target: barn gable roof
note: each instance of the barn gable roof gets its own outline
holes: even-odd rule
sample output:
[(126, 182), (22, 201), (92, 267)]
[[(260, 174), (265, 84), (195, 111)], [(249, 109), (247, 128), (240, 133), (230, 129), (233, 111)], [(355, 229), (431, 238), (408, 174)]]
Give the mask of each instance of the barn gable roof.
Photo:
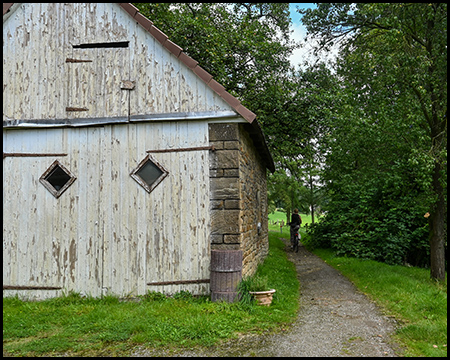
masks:
[[(212, 75), (198, 65), (198, 62), (183, 52), (183, 49), (171, 41), (166, 34), (153, 25), (153, 22), (140, 13), (136, 7), (130, 3), (119, 3), (122, 9), (126, 11), (133, 19), (149, 33), (164, 47), (189, 68), (210, 88), (230, 106), (235, 111), (244, 119), (249, 123), (245, 127), (264, 160), (268, 169), (272, 172), (275, 170), (274, 162), (269, 150), (263, 133), (254, 113), (241, 104), (238, 99), (225, 90), (223, 86), (213, 79)], [(9, 12), (14, 11), (14, 5), (18, 3), (3, 3), (3, 16), (8, 15)]]

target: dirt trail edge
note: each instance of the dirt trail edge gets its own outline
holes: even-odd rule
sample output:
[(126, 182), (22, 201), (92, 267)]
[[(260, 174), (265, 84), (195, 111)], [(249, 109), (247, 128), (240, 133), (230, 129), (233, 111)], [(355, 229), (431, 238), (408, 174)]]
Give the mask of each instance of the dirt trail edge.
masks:
[(287, 240), (284, 240), (289, 260), (295, 264), (300, 282), (300, 308), (297, 319), (289, 329), (275, 334), (245, 336), (206, 350), (188, 351), (177, 353), (164, 354), (159, 351), (155, 354), (150, 350), (136, 350), (132, 356), (157, 356), (200, 357), (205, 356), (233, 357), (237, 356), (304, 357), (334, 357), (343, 356), (380, 357), (395, 357), (394, 346), (390, 340), (390, 335), (395, 329), (394, 321), (382, 315), (378, 308), (346, 278), (318, 257), (311, 253), (301, 245), (297, 254), (288, 249)]

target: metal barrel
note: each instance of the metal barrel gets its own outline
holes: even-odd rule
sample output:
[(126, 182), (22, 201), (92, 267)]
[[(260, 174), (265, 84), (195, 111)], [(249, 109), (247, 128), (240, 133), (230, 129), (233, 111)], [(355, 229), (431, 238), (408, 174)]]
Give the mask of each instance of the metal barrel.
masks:
[(234, 302), (239, 300), (237, 287), (242, 277), (242, 268), (243, 250), (211, 250), (211, 275), (210, 279), (211, 295), (211, 301), (219, 301)]

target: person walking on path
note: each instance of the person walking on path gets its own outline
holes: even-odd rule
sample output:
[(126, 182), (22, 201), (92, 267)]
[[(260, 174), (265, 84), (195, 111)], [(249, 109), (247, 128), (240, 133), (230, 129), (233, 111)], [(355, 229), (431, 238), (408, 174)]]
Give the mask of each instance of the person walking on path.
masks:
[(301, 225), (302, 221), (297, 208), (295, 208), (293, 213), (291, 217), (290, 228), (290, 238), (291, 248), (293, 248), (294, 243), (294, 239), (295, 231), (299, 229)]

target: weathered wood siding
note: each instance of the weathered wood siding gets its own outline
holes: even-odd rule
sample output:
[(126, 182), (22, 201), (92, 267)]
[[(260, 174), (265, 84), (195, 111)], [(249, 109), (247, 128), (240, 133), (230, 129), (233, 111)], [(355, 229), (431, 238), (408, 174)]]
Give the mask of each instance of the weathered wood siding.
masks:
[[(129, 115), (161, 114), (165, 113), (230, 110), (229, 105), (213, 91), (187, 67), (152, 36), (116, 3), (24, 3), (3, 23), (3, 120), (98, 118), (125, 117)], [(73, 47), (82, 44), (124, 42), (129, 42), (128, 47), (96, 48), (86, 49)], [(136, 81), (134, 90), (121, 90), (122, 80)], [(67, 111), (67, 108), (88, 109), (80, 111)], [(66, 59), (82, 60), (82, 62), (71, 62)]]
[[(174, 121), (93, 127), (48, 129), (4, 130), (3, 151), (7, 153), (66, 153), (68, 156), (28, 157), (7, 156), (3, 160), (3, 197), (4, 201), (3, 222), (3, 284), (21, 286), (50, 286), (79, 291), (97, 296), (108, 292), (121, 295), (143, 294), (148, 290), (175, 292), (183, 289), (198, 293), (209, 293), (209, 284), (189, 285), (147, 286), (147, 282), (208, 279), (210, 262), (209, 167), (207, 150), (160, 153), (151, 154), (170, 174), (149, 194), (129, 175), (150, 150), (208, 146), (208, 123), (201, 121)], [(39, 182), (39, 178), (56, 158), (76, 176), (75, 182), (57, 199)], [(34, 297), (56, 296), (55, 290), (19, 292)]]
[[(221, 122), (252, 123), (254, 135), (260, 132), (253, 113), (244, 107), (208, 74), (174, 44), (168, 41), (138, 13), (132, 14), (132, 6), (113, 3), (24, 3), (13, 7), (4, 17), (3, 31), (3, 153), (60, 154), (52, 156), (3, 156), (3, 200), (3, 284), (11, 286), (54, 287), (63, 290), (3, 290), (9, 295), (16, 293), (40, 299), (73, 290), (97, 296), (107, 293), (122, 295), (143, 294), (148, 290), (172, 293), (181, 290), (209, 293), (209, 284), (150, 286), (146, 283), (209, 279), (212, 224), (210, 202), (210, 158), (207, 150), (155, 153), (151, 155), (170, 173), (150, 194), (129, 175), (147, 155), (148, 150), (209, 147), (208, 124)], [(76, 176), (75, 182), (57, 199), (40, 183), (39, 178), (56, 159)], [(224, 232), (224, 242), (240, 240)], [(238, 200), (225, 204), (236, 210)]]

